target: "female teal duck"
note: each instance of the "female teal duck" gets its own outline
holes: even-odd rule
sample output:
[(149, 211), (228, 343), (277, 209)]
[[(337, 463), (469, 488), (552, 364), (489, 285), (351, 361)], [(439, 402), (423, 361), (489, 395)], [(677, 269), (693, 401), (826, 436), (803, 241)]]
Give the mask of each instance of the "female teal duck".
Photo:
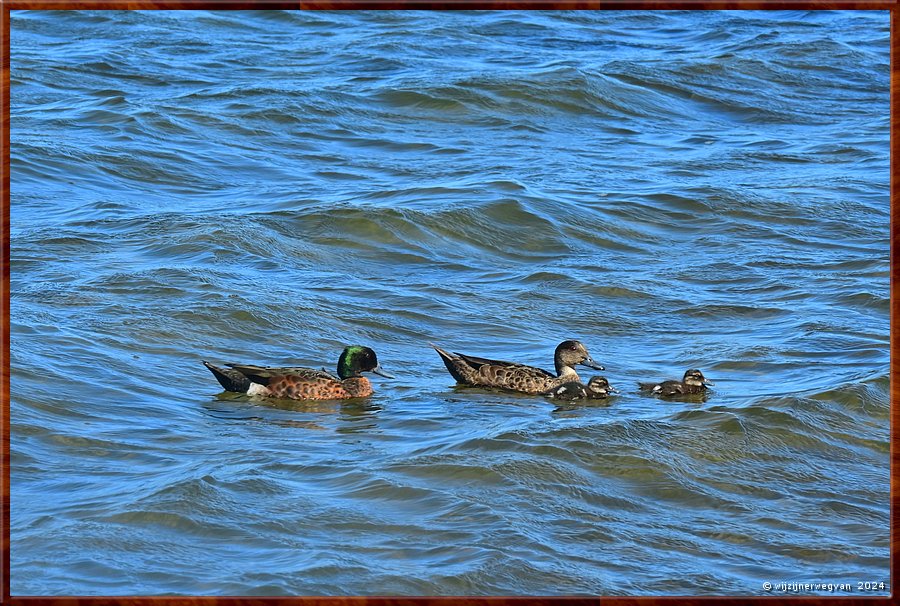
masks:
[(639, 383), (640, 390), (663, 397), (669, 397), (704, 393), (709, 386), (713, 386), (714, 383), (705, 378), (701, 371), (697, 369), (689, 369), (684, 374), (682, 381), (673, 380), (669, 380), (658, 383)]
[(470, 386), (497, 388), (528, 394), (542, 394), (565, 383), (580, 380), (573, 366), (579, 364), (600, 370), (605, 368), (593, 361), (585, 346), (580, 341), (568, 340), (557, 346), (554, 358), (556, 375), (542, 369), (515, 363), (493, 360), (457, 353), (449, 353), (433, 344), (432, 347), (437, 351), (451, 375), (460, 383)]
[(324, 370), (301, 367), (285, 367), (279, 368), (237, 364), (228, 364), (230, 369), (221, 368), (204, 361), (203, 363), (214, 375), (225, 390), (253, 395), (302, 400), (333, 400), (366, 397), (374, 393), (370, 381), (360, 373), (371, 372), (388, 378), (394, 378), (382, 369), (373, 350), (362, 346), (349, 346), (344, 349), (339, 358), (336, 377)]

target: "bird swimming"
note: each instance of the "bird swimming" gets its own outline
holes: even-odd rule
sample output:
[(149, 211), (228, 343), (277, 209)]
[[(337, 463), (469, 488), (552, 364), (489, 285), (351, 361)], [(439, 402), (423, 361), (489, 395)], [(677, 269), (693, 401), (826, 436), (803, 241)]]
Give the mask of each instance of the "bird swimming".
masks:
[(600, 371), (605, 368), (592, 359), (587, 349), (581, 342), (574, 340), (566, 340), (558, 345), (554, 355), (555, 375), (543, 369), (522, 364), (488, 359), (454, 352), (450, 353), (433, 344), (430, 344), (439, 354), (447, 369), (457, 382), (465, 385), (500, 389), (527, 394), (542, 394), (565, 383), (581, 382), (573, 366), (580, 364)]
[(586, 385), (580, 383), (575, 381), (565, 383), (542, 394), (554, 399), (565, 400), (598, 399), (605, 399), (614, 393), (618, 393), (617, 389), (611, 386), (606, 378), (601, 376), (593, 376)]
[(336, 376), (326, 371), (303, 367), (268, 367), (240, 364), (227, 364), (228, 368), (218, 367), (206, 361), (202, 362), (213, 374), (225, 390), (251, 395), (302, 400), (333, 400), (366, 397), (374, 393), (371, 383), (360, 373), (369, 372), (390, 378), (395, 378), (382, 369), (372, 348), (361, 346), (347, 346), (339, 357)]
[(713, 382), (705, 378), (701, 371), (697, 369), (689, 369), (684, 374), (682, 381), (673, 380), (669, 380), (657, 383), (638, 383), (640, 390), (655, 395), (663, 397), (668, 397), (684, 395), (699, 394), (705, 392), (709, 386), (714, 386)]

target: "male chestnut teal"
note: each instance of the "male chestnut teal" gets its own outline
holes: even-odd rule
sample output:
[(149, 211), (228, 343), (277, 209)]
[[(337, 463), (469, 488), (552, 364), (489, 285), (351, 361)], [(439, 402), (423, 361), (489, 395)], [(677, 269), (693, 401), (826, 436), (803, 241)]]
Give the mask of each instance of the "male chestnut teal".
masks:
[(557, 346), (554, 357), (556, 375), (540, 368), (509, 362), (487, 359), (459, 353), (450, 353), (432, 344), (450, 373), (459, 383), (470, 386), (502, 389), (515, 392), (531, 394), (543, 394), (565, 383), (581, 381), (573, 367), (579, 364), (603, 371), (603, 366), (593, 361), (585, 346), (577, 340), (567, 340)]
[(709, 386), (714, 386), (713, 382), (705, 378), (701, 371), (697, 369), (689, 369), (684, 374), (682, 381), (673, 380), (669, 380), (658, 383), (639, 383), (640, 390), (663, 397), (671, 397), (685, 395), (699, 394), (705, 392)]
[(548, 391), (544, 395), (554, 399), (564, 400), (599, 399), (606, 399), (613, 393), (618, 393), (618, 390), (611, 386), (606, 378), (601, 376), (594, 376), (589, 381), (587, 386), (575, 381), (565, 383)]
[(226, 364), (231, 368), (221, 368), (204, 361), (204, 365), (211, 371), (225, 390), (253, 395), (302, 400), (337, 400), (370, 396), (374, 391), (368, 379), (362, 376), (362, 372), (371, 372), (388, 378), (394, 378), (382, 369), (373, 350), (363, 346), (349, 346), (344, 349), (339, 358), (336, 377), (327, 371), (303, 367), (267, 367), (239, 364)]

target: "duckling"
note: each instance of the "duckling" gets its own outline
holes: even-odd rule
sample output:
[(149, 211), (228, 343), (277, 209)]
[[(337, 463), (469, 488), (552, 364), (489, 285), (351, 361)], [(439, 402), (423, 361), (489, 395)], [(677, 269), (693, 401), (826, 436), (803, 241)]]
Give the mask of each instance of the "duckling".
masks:
[(619, 393), (617, 389), (611, 387), (607, 379), (601, 376), (593, 376), (585, 386), (579, 382), (568, 382), (550, 390), (544, 394), (551, 398), (563, 400), (598, 399), (603, 399), (607, 398), (614, 393)]
[(516, 363), (488, 359), (457, 353), (450, 353), (432, 344), (431, 346), (437, 351), (449, 372), (458, 382), (466, 385), (502, 389), (515, 392), (531, 394), (541, 394), (567, 383), (581, 381), (573, 367), (578, 364), (603, 371), (603, 366), (593, 361), (585, 346), (577, 340), (566, 340), (556, 347), (554, 358), (556, 375), (539, 368)]
[(604, 377), (600, 376), (594, 376), (589, 381), (586, 387), (589, 399), (603, 399), (608, 397), (612, 394), (619, 394), (618, 390), (610, 385), (608, 380)]
[(543, 395), (553, 399), (575, 401), (589, 398), (588, 391), (585, 385), (577, 381), (571, 381), (560, 385), (547, 391)]
[(374, 393), (370, 381), (360, 373), (371, 372), (389, 378), (395, 378), (382, 369), (373, 350), (362, 346), (349, 346), (344, 349), (338, 361), (337, 377), (326, 371), (303, 367), (284, 367), (280, 368), (238, 364), (228, 364), (229, 369), (218, 367), (205, 361), (202, 362), (214, 375), (225, 390), (251, 395), (302, 400), (330, 400), (366, 397)]
[(639, 387), (641, 391), (649, 392), (653, 395), (658, 395), (662, 397), (668, 397), (703, 393), (709, 386), (713, 386), (714, 383), (705, 378), (700, 370), (694, 369), (689, 369), (684, 374), (683, 381), (669, 380), (658, 383), (639, 383)]

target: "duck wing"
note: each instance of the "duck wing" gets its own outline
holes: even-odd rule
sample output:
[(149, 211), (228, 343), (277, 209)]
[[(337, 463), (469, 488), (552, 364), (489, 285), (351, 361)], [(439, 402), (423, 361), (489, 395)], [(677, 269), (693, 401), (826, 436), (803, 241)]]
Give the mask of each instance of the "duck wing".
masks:
[(672, 380), (664, 381), (654, 386), (653, 393), (657, 394), (664, 397), (682, 395), (685, 393), (684, 385), (680, 381)]
[(285, 377), (290, 377), (308, 381), (325, 379), (333, 381), (337, 380), (332, 374), (324, 370), (320, 370), (304, 367), (266, 367), (253, 365), (235, 364), (227, 364), (232, 370), (240, 373), (248, 378), (252, 382), (267, 386), (273, 379)]
[(672, 380), (663, 382), (660, 386), (659, 394), (662, 396), (669, 396), (682, 395), (686, 393), (685, 387), (683, 383), (679, 381)]
[(556, 376), (542, 369), (515, 363), (472, 356), (456, 352), (450, 353), (432, 344), (433, 348), (437, 351), (451, 375), (460, 383), (472, 386), (494, 387), (527, 393), (541, 393), (555, 386), (553, 382), (557, 380)]
[(544, 377), (555, 378), (555, 375), (543, 369), (512, 362), (488, 359), (454, 352), (454, 355), (476, 370), (480, 370), (485, 367), (489, 367), (499, 369), (514, 369), (518, 373), (524, 373), (540, 377)]
[(540, 368), (520, 364), (507, 363), (503, 364), (485, 364), (480, 366), (476, 374), (475, 384), (487, 387), (494, 387), (522, 393), (537, 394), (543, 393), (563, 381), (554, 375)]

